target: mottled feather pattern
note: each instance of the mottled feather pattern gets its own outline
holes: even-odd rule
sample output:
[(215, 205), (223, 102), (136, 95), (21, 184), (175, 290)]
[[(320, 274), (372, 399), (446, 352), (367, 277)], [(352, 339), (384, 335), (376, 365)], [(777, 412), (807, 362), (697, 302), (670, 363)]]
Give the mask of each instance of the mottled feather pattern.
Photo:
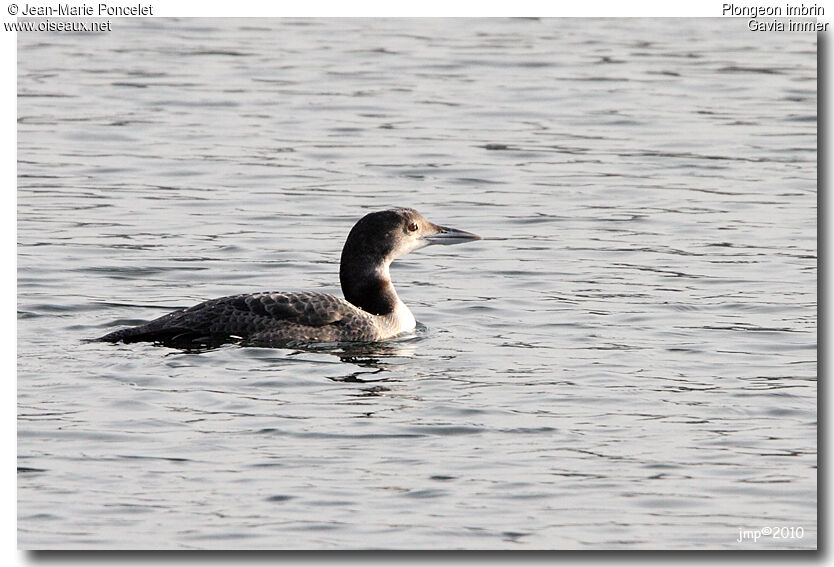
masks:
[(257, 344), (278, 344), (293, 341), (305, 342), (368, 341), (379, 340), (380, 335), (369, 314), (360, 310), (346, 301), (330, 294), (311, 292), (265, 292), (263, 293), (234, 295), (205, 301), (192, 307), (165, 315), (144, 325), (111, 333), (100, 339), (107, 341), (172, 340), (193, 340), (219, 338), (232, 336)]

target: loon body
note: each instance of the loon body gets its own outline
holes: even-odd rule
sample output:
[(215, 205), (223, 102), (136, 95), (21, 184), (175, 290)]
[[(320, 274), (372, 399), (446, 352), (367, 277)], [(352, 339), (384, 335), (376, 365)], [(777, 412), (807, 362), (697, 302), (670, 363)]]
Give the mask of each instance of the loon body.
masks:
[(433, 224), (413, 209), (400, 208), (370, 213), (359, 220), (349, 233), (342, 252), (340, 264), (340, 282), (345, 299), (319, 292), (268, 292), (236, 295), (209, 300), (189, 308), (167, 314), (146, 324), (113, 332), (95, 340), (113, 342), (131, 342), (146, 341), (186, 343), (242, 341), (252, 345), (275, 346), (290, 343), (377, 341), (384, 340), (414, 329), (417, 323), (410, 310), (399, 298), (390, 279), (389, 266), (397, 257), (429, 244), (452, 244), (481, 239), (479, 235)]

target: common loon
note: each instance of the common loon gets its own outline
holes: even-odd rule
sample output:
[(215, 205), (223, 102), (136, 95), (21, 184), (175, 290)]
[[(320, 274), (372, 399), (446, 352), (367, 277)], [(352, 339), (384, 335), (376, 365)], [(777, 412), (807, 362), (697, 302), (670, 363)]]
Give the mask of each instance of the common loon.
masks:
[(236, 341), (258, 346), (275, 346), (289, 343), (362, 342), (381, 341), (414, 329), (416, 322), (412, 312), (399, 298), (390, 278), (389, 267), (394, 259), (429, 244), (453, 244), (483, 239), (476, 234), (433, 224), (413, 209), (397, 208), (367, 214), (355, 224), (348, 236), (342, 251), (340, 263), (340, 282), (345, 299), (319, 292), (269, 292), (235, 295), (206, 301), (189, 308), (172, 312), (143, 325), (115, 331), (93, 340), (113, 342), (129, 342), (148, 341), (183, 344), (206, 342), (217, 343)]

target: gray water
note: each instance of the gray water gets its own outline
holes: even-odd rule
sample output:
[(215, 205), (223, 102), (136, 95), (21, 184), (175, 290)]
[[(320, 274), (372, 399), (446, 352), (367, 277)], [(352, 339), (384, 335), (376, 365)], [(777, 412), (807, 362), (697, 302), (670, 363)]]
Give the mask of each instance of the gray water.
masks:
[[(745, 20), (231, 20), (117, 19), (110, 34), (20, 33), (18, 37), (18, 535), (22, 548), (764, 549), (816, 547), (816, 38), (813, 34), (749, 32)], [(414, 334), (380, 345), (306, 350), (225, 347), (195, 353), (146, 344), (84, 343), (87, 339), (209, 298), (243, 292), (308, 289), (338, 294), (338, 258), (347, 231), (362, 214), (391, 206), (413, 206), (433, 221), (484, 235), (484, 242), (419, 250), (392, 265), (392, 279), (421, 324)], [(738, 531), (793, 527), (793, 537), (742, 539)]]

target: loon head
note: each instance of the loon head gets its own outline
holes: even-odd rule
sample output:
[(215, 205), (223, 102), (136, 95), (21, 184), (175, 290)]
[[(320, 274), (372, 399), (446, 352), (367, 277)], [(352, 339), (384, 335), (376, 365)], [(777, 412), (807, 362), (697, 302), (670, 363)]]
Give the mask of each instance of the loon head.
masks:
[(367, 214), (355, 224), (349, 234), (342, 252), (342, 262), (351, 261), (355, 258), (361, 259), (366, 264), (389, 265), (394, 259), (424, 246), (432, 244), (453, 244), (482, 239), (479, 235), (456, 229), (437, 225), (429, 221), (414, 209), (406, 208), (397, 208)]
[[(398, 300), (390, 281), (389, 266), (394, 259), (425, 246), (435, 244), (454, 244), (483, 239), (476, 234), (435, 224), (429, 221), (414, 209), (406, 208), (397, 208), (367, 214), (354, 225), (347, 238), (341, 255), (340, 280), (346, 300), (372, 313), (381, 314), (391, 307), (391, 301)], [(385, 298), (386, 293), (394, 298)]]

